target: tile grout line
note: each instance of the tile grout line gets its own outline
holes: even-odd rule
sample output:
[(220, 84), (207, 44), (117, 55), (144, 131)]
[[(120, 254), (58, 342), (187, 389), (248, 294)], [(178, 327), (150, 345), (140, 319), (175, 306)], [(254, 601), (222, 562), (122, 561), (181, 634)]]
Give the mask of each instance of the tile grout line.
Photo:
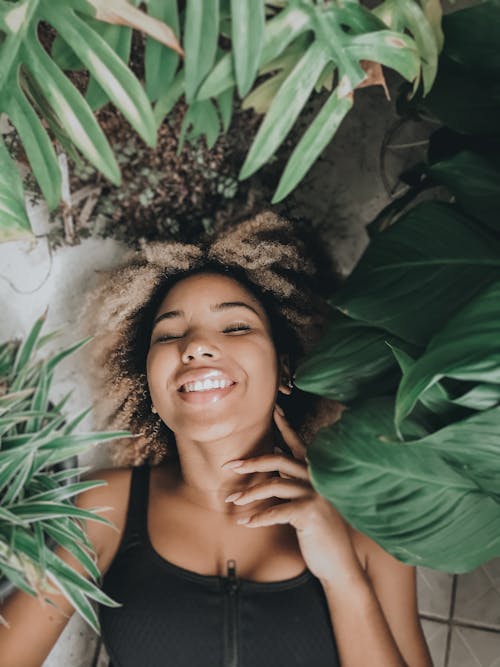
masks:
[(458, 579), (458, 577), (455, 573), (453, 576), (451, 594), (448, 629), (447, 633), (446, 642), (445, 654), (443, 667), (449, 667), (449, 661), (451, 649), (452, 624), (451, 622), (453, 618), (455, 606), (456, 594)]
[(500, 634), (500, 628), (481, 624), (481, 622), (468, 621), (452, 620), (433, 615), (432, 614), (420, 613), (419, 617), (424, 620), (447, 626), (457, 627), (480, 630), (493, 633)]

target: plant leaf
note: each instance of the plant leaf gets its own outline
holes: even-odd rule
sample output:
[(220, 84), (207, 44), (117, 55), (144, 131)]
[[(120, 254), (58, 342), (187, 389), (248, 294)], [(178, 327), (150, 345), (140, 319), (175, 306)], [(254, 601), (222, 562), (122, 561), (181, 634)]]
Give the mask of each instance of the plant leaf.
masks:
[[(145, 77), (146, 91), (150, 100), (154, 101), (169, 89), (174, 79), (179, 61), (178, 53), (148, 36), (146, 40), (145, 53)], [(179, 38), (180, 30), (177, 0), (149, 0), (148, 7), (148, 14), (164, 22), (170, 26), (175, 36)]]
[(156, 128), (152, 110), (142, 86), (126, 65), (102, 38), (74, 13), (67, 9), (54, 7), (47, 12), (47, 18), (63, 37), (69, 42), (77, 55), (104, 90), (109, 98), (124, 115), (135, 129), (149, 146), (154, 146), (156, 142)]
[(342, 121), (353, 105), (353, 93), (341, 97), (337, 87), (325, 103), (300, 140), (288, 161), (271, 203), (275, 204), (285, 198), (297, 185), (332, 139)]
[[(498, 276), (500, 261), (500, 246), (480, 224), (464, 216), (452, 206), (435, 202), (423, 202), (414, 207), (389, 228), (373, 237), (365, 252), (344, 285), (330, 302), (347, 315), (384, 329), (409, 342), (424, 346), (434, 333), (442, 327), (452, 315)], [(425, 317), (414, 317), (415, 312), (425, 312)]]
[(486, 382), (500, 383), (500, 350), (498, 344), (500, 328), (500, 312), (498, 306), (500, 299), (500, 282), (496, 281), (473, 298), (444, 325), (431, 340), (424, 353), (404, 376), (398, 389), (396, 400), (395, 423), (397, 428), (410, 412), (421, 394), (443, 377)]
[(265, 24), (265, 3), (260, 0), (231, 0), (232, 50), (237, 86), (240, 97), (244, 97), (249, 91), (255, 80), (259, 67), (263, 44)]
[(274, 153), (284, 140), (307, 101), (322, 70), (328, 60), (328, 56), (322, 45), (314, 43), (305, 53), (280, 88), (254, 139), (238, 177), (242, 180), (247, 178), (261, 167)]
[[(353, 526), (379, 543), (384, 549), (403, 562), (453, 572), (466, 572), (500, 554), (500, 504), (483, 491), (479, 483), (499, 476), (499, 422), (497, 413), (494, 428), (491, 423), (484, 429), (491, 434), (486, 442), (468, 422), (456, 424), (455, 434), (444, 429), (413, 443), (398, 444), (393, 428), (393, 398), (376, 398), (365, 402), (356, 408), (344, 411), (340, 420), (330, 427), (320, 430), (308, 448), (307, 456), (313, 486), (334, 505)], [(462, 434), (457, 442), (457, 432)]]
[(219, 0), (187, 0), (184, 31), (184, 44), (186, 52), (185, 61), (185, 89), (186, 99), (189, 104), (194, 101), (195, 95), (200, 84), (211, 69), (215, 60), (217, 49), (219, 22)]
[(17, 167), (9, 154), (1, 136), (0, 137), (0, 242), (33, 237), (30, 222), (26, 210), (21, 178), (18, 172)]

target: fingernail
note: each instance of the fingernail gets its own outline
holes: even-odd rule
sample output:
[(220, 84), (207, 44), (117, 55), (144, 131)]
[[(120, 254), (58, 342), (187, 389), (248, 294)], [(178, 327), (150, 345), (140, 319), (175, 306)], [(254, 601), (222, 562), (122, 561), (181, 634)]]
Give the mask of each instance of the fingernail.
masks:
[(244, 463), (244, 460), (234, 460), (225, 463), (220, 467), (224, 469), (226, 468), (231, 469), (232, 469), (236, 468), (240, 466)]
[(238, 524), (244, 524), (248, 523), (248, 522), (250, 518), (248, 517), (240, 517), (242, 518), (238, 518), (236, 522)]
[(225, 498), (225, 502), (231, 502), (235, 500), (241, 496), (243, 494), (240, 492), (236, 492), (232, 494), (231, 494)]
[(284, 416), (284, 412), (282, 408), (277, 404), (276, 403), (275, 408), (281, 416)]

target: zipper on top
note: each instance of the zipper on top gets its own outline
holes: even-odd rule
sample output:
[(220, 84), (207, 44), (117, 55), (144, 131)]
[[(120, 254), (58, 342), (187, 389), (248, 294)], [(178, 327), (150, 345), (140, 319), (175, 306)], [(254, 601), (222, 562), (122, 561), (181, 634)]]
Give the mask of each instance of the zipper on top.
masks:
[(236, 574), (236, 563), (234, 559), (229, 559), (227, 562), (227, 577), (225, 581), (226, 612), (225, 625), (225, 667), (238, 667), (238, 592), (240, 583)]

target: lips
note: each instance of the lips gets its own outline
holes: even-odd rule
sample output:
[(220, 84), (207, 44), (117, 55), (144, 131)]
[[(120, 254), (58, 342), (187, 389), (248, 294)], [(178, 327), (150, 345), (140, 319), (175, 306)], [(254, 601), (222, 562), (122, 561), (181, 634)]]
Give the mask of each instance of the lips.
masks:
[(221, 400), (228, 396), (239, 384), (234, 383), (229, 386), (224, 388), (212, 389), (207, 390), (186, 392), (178, 390), (177, 393), (180, 398), (185, 402), (191, 404), (212, 404)]

